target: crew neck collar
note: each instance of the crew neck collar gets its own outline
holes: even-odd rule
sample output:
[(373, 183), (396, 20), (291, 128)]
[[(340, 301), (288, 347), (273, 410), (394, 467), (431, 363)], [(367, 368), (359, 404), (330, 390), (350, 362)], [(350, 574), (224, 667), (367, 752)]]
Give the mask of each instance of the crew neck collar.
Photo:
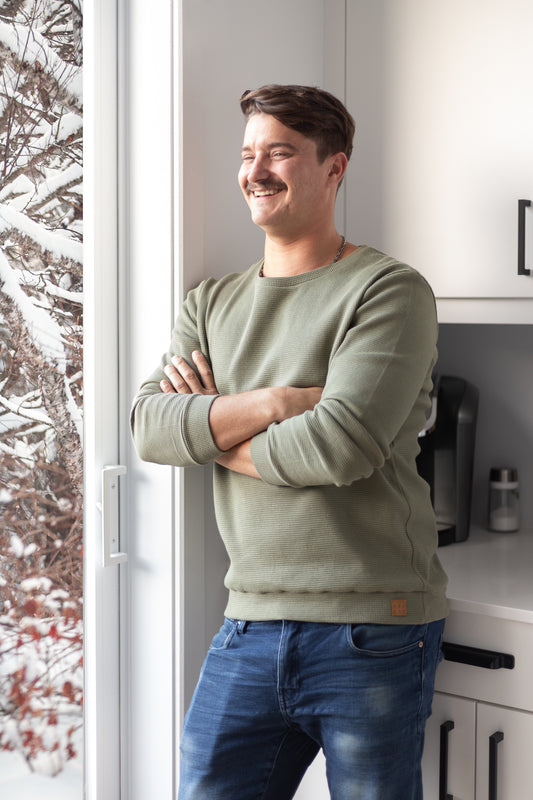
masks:
[(264, 258), (254, 266), (257, 280), (262, 283), (269, 286), (291, 286), (317, 279), (340, 267), (350, 260), (357, 260), (361, 253), (366, 249), (366, 245), (359, 245), (354, 251), (334, 262), (299, 274), (287, 276), (266, 276), (260, 275), (264, 262)]

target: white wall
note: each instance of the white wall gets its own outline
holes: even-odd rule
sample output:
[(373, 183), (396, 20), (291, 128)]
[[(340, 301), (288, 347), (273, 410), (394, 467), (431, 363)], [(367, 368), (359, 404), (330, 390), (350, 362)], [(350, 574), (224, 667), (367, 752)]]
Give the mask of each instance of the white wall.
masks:
[[(238, 100), (243, 91), (267, 83), (299, 83), (323, 85), (324, 76), (323, 55), (323, 0), (195, 0), (183, 0), (183, 65), (185, 218), (187, 222), (184, 227), (185, 247), (203, 251), (202, 264), (205, 274), (219, 276), (236, 269), (243, 269), (262, 255), (263, 233), (250, 223), (248, 210), (238, 187), (236, 176), (240, 165), (240, 149), (244, 126)], [(185, 274), (190, 272), (189, 264), (184, 264)]]
[[(243, 270), (263, 255), (263, 234), (251, 223), (248, 210), (237, 183), (244, 123), (238, 101), (244, 90), (268, 83), (293, 83), (321, 86), (342, 96), (344, 89), (344, 66), (343, 47), (336, 47), (337, 40), (344, 44), (344, 2), (334, 0), (182, 0), (183, 147), (182, 152), (183, 249), (181, 274), (183, 292), (208, 275), (218, 277), (228, 272)], [(223, 579), (227, 566), (227, 559), (216, 529), (211, 494), (211, 471), (185, 475), (188, 487), (184, 495), (185, 517), (182, 533), (187, 563), (195, 565), (195, 570), (185, 573), (183, 646), (184, 670), (184, 705), (189, 701), (210, 638), (222, 620), (226, 599)], [(322, 766), (319, 760), (297, 795), (300, 800), (328, 798)], [(341, 57), (332, 59), (325, 71), (324, 58), (325, 47)], [(194, 493), (195, 508), (187, 503)]]
[[(264, 236), (251, 222), (237, 182), (244, 123), (238, 100), (244, 90), (268, 83), (303, 83), (342, 91), (343, 66), (333, 64), (326, 76), (324, 68), (324, 37), (344, 37), (344, 3), (325, 3), (321, 0), (235, 0), (183, 0), (182, 10), (183, 142), (183, 250), (182, 276), (184, 292), (206, 276), (218, 277), (228, 272), (243, 270), (262, 256)], [(211, 503), (210, 475), (207, 471), (205, 497), (205, 587), (191, 586), (191, 593), (185, 592), (191, 608), (203, 608), (205, 616), (205, 639), (200, 643), (196, 632), (191, 631), (194, 641), (186, 650), (186, 698), (190, 695), (208, 641), (220, 622), (226, 600), (221, 581), (227, 565), (216, 531)], [(202, 543), (196, 541), (188, 550), (200, 564)], [(192, 531), (184, 530), (186, 540)]]

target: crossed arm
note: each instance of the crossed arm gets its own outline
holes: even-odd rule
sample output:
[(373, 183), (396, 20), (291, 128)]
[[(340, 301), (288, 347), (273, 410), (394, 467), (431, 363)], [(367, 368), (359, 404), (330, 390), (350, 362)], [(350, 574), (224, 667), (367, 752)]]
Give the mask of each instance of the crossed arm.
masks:
[(163, 393), (218, 395), (211, 406), (209, 417), (209, 424), (214, 441), (219, 449), (225, 451), (215, 462), (228, 469), (256, 478), (260, 478), (251, 458), (250, 447), (252, 437), (265, 430), (271, 423), (279, 422), (313, 409), (322, 396), (322, 387), (297, 388), (293, 387), (267, 387), (231, 395), (219, 395), (212, 371), (202, 352), (194, 351), (192, 356), (198, 375), (182, 357), (174, 356), (171, 363), (165, 367), (166, 380), (161, 380), (160, 387)]

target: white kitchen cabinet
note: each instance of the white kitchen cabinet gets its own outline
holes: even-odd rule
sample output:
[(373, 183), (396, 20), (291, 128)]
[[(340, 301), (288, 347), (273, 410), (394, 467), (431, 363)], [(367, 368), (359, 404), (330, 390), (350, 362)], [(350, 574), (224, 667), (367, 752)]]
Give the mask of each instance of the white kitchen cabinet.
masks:
[[(478, 0), (449, 0), (445, 3), (429, 3), (425, 0), (347, 0), (346, 65), (346, 103), (356, 118), (357, 128), (353, 161), (346, 180), (346, 232), (350, 239), (371, 244), (411, 264), (427, 277), (438, 299), (522, 299), (522, 304), (487, 305), (481, 319), (463, 321), (516, 321), (516, 313), (522, 322), (533, 319), (533, 266), (533, 206), (524, 207), (525, 233), (525, 266), (532, 274), (518, 274), (518, 200), (533, 200), (533, 110), (531, 86), (531, 42), (533, 38), (533, 4), (528, 0), (486, 0), (481, 10)], [(443, 321), (462, 321), (454, 317)]]
[[(533, 796), (533, 776), (531, 770), (531, 743), (533, 739), (533, 714), (508, 708), (490, 705), (448, 695), (436, 693), (434, 700), (433, 714), (426, 728), (426, 745), (423, 762), (424, 800), (441, 800), (450, 796), (455, 800), (530, 800)], [(448, 728), (443, 737), (447, 744), (447, 757), (441, 766), (442, 726)]]
[(492, 800), (530, 800), (533, 796), (533, 773), (531, 767), (531, 757), (533, 737), (533, 714), (485, 704), (479, 704), (477, 726), (478, 748), (478, 756), (476, 764), (476, 776), (477, 798), (491, 798), (489, 791), (490, 757), (489, 739), (499, 730), (505, 736), (497, 746), (497, 778), (494, 783), (495, 793)]
[(453, 796), (454, 800), (475, 800), (475, 745), (476, 703), (470, 700), (436, 693), (433, 702), (433, 712), (426, 726), (426, 738), (422, 765), (424, 792), (424, 800), (439, 800), (441, 744), (441, 727), (448, 725), (449, 729), (445, 735), (449, 751), (445, 760), (447, 780), (443, 778), (447, 792)]
[[(424, 800), (525, 800), (533, 798), (533, 773), (531, 769), (531, 744), (533, 740), (533, 687), (531, 683), (533, 664), (533, 590), (531, 586), (531, 571), (533, 563), (533, 532), (529, 530), (509, 537), (474, 531), (466, 542), (443, 548), (438, 552), (449, 577), (450, 614), (446, 624), (444, 641), (481, 650), (506, 654), (498, 669), (444, 660), (438, 668), (433, 712), (426, 729), (426, 743), (423, 762)], [(448, 726), (447, 782), (440, 787), (441, 725), (454, 723)], [(497, 766), (495, 779), (491, 782), (491, 746), (493, 750), (492, 763)], [(508, 655), (514, 657), (514, 664), (507, 659)]]

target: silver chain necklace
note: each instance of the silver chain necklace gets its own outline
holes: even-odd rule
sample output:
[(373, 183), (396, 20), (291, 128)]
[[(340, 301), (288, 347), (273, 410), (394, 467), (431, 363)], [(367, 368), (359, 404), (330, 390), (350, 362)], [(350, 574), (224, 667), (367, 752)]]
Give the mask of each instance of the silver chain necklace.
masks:
[[(341, 244), (333, 260), (328, 266), (331, 266), (337, 262), (341, 257), (344, 250), (346, 244), (346, 240), (344, 236), (342, 236)], [(259, 277), (265, 277), (263, 270), (263, 265), (262, 265), (259, 272)]]

